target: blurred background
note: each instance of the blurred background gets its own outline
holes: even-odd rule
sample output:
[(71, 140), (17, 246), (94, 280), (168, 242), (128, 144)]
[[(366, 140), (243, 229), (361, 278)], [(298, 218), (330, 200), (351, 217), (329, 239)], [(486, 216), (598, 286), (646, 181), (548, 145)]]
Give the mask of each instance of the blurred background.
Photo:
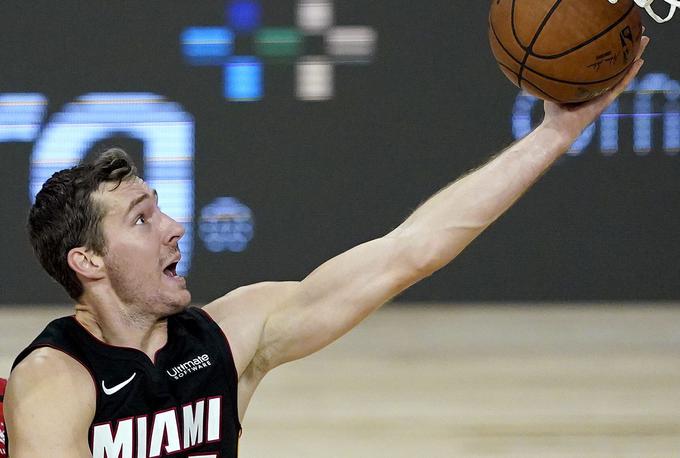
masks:
[[(150, 182), (159, 190), (161, 207), (186, 225), (183, 267), (197, 302), (210, 300), (237, 286), (263, 280), (299, 279), (329, 257), (391, 230), (429, 195), (488, 159), (541, 119), (540, 104), (523, 96), (501, 75), (489, 50), (486, 29), (487, 3), (437, 1), (253, 1), (63, 1), (1, 2), (0, 23), (5, 36), (0, 51), (0, 152), (4, 160), (0, 186), (6, 259), (13, 263), (2, 278), (2, 303), (61, 303), (68, 298), (44, 275), (31, 254), (23, 223), (32, 198), (47, 176), (106, 146), (119, 145), (129, 150)], [(680, 194), (675, 192), (680, 174), (680, 60), (675, 57), (680, 27), (648, 24), (652, 42), (641, 77), (619, 103), (618, 116), (608, 116), (587, 132), (574, 151), (448, 269), (402, 295), (402, 300), (434, 301), (665, 300), (680, 298), (677, 261)]]
[[(1, 236), (7, 265), (0, 282), (0, 375), (9, 373), (10, 361), (52, 317), (69, 313), (69, 297), (42, 271), (32, 254), (23, 226), (34, 195), (49, 175), (109, 146), (121, 146), (131, 153), (147, 181), (158, 190), (162, 209), (185, 225), (181, 271), (186, 274), (195, 302), (200, 305), (238, 286), (265, 280), (297, 280), (332, 256), (394, 228), (429, 195), (490, 158), (541, 120), (541, 103), (517, 90), (499, 71), (487, 44), (488, 2), (315, 0), (86, 1), (4, 0), (0, 4), (0, 152)], [(645, 21), (652, 40), (642, 73), (615, 105), (577, 141), (569, 152), (532, 190), (451, 265), (410, 290), (338, 344), (308, 360), (285, 367), (264, 384), (249, 413), (242, 445), (242, 456), (676, 456), (680, 451), (679, 279), (680, 227), (680, 70), (678, 21), (662, 25)]]

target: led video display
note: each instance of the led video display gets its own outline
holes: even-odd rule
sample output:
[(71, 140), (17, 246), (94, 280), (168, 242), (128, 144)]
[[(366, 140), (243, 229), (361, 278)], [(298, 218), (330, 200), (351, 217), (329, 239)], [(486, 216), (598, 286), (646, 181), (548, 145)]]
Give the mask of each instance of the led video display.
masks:
[[(7, 264), (0, 286), (0, 303), (67, 303), (67, 295), (43, 273), (33, 256), (25, 232), (25, 218), (37, 191), (49, 176), (109, 146), (122, 146), (134, 157), (143, 176), (158, 193), (161, 208), (185, 226), (179, 271), (186, 275), (196, 303), (210, 300), (240, 285), (267, 280), (299, 280), (325, 260), (357, 244), (389, 232), (431, 194), (483, 162), (541, 122), (541, 101), (516, 90), (497, 69), (486, 39), (487, 3), (329, 0), (149, 2), (64, 1), (56, 2), (2, 2), (0, 21), (5, 37), (0, 48), (0, 155), (3, 159), (0, 209)], [(447, 268), (404, 294), (400, 299), (433, 301), (622, 300), (670, 300), (680, 298), (678, 277), (680, 146), (680, 62), (674, 54), (680, 31), (676, 24), (647, 23), (652, 40), (643, 71), (622, 97), (583, 133), (567, 154), (526, 196)]]

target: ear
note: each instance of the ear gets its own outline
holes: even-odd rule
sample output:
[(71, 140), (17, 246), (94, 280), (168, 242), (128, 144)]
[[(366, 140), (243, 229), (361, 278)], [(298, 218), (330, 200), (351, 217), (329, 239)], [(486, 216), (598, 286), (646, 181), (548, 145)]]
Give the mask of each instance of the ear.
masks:
[(67, 260), (70, 267), (78, 275), (90, 280), (96, 280), (104, 278), (105, 274), (103, 266), (103, 261), (102, 257), (95, 254), (90, 250), (83, 247), (77, 247), (70, 250), (67, 256)]

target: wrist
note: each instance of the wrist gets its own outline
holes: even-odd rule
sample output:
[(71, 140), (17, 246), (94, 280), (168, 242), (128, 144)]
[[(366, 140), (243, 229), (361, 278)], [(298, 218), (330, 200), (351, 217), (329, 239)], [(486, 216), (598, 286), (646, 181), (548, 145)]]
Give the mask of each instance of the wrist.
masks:
[(536, 131), (541, 133), (541, 136), (545, 136), (553, 145), (563, 153), (567, 151), (580, 135), (582, 131), (576, 132), (572, 132), (560, 125), (554, 121), (548, 121), (544, 120), (536, 129)]

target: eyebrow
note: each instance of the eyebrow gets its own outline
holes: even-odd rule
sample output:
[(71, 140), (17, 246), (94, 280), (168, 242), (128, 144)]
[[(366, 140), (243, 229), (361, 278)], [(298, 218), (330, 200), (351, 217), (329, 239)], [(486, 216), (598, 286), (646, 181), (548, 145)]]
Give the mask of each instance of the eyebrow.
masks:
[[(126, 212), (126, 215), (130, 213), (136, 206), (145, 200), (150, 198), (152, 194), (146, 193), (145, 193), (132, 200)], [(153, 194), (156, 201), (157, 203), (158, 201), (158, 195), (157, 191), (153, 188)]]

